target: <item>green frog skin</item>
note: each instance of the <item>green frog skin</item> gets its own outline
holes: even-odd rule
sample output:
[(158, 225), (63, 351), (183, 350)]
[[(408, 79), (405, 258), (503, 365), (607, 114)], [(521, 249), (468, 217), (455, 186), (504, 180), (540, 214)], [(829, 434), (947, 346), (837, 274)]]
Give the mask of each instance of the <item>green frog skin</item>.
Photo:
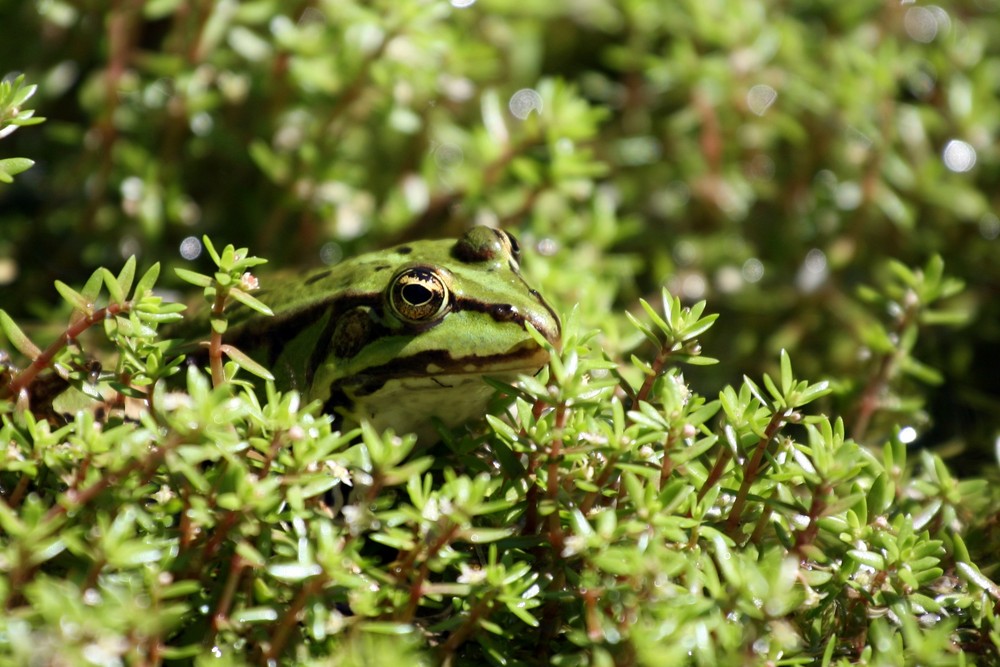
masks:
[(560, 338), (560, 320), (540, 294), (526, 283), (520, 273), (518, 244), (510, 234), (487, 227), (474, 227), (459, 239), (414, 242), (359, 256), (253, 293), (274, 311), (274, 317), (260, 316), (245, 308), (234, 311), (225, 339), (271, 368), (279, 389), (300, 391), (307, 399), (322, 401), (326, 411), (344, 416), (348, 426), (367, 420), (377, 429), (394, 428), (397, 433), (416, 432), (420, 441), (437, 440), (436, 419), (450, 428), (482, 415), (493, 390), (482, 379), (484, 375), (511, 382), (520, 374), (534, 374), (548, 362), (548, 353), (527, 333), (528, 324), (554, 345)]

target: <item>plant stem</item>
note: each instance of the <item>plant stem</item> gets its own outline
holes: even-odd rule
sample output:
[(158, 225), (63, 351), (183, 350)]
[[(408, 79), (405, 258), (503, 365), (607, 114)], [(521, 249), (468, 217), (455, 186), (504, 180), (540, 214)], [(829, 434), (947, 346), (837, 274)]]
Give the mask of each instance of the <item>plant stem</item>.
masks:
[(227, 618), (243, 570), (247, 564), (241, 556), (234, 554), (230, 562), (230, 568), (224, 588), (216, 606), (211, 622), (213, 631), (218, 632)]
[(54, 341), (23, 370), (5, 387), (0, 390), (0, 398), (9, 397), (18, 397), (35, 379), (39, 373), (51, 365), (55, 357), (70, 341), (74, 340), (92, 326), (110, 317), (129, 312), (133, 305), (130, 300), (120, 304), (114, 303), (94, 311), (72, 322), (62, 334)]
[(714, 465), (708, 476), (698, 492), (697, 497), (699, 501), (704, 497), (710, 488), (716, 484), (721, 477), (729, 461), (732, 457), (732, 451), (728, 448), (722, 447)]
[(832, 492), (828, 483), (823, 482), (815, 489), (808, 514), (809, 520), (809, 524), (802, 530), (797, 533), (796, 537), (795, 548), (801, 553), (803, 547), (808, 544), (811, 544), (816, 537), (819, 529), (817, 521), (826, 508), (826, 501), (825, 496)]
[(789, 408), (774, 413), (764, 432), (764, 436), (758, 442), (755, 450), (745, 470), (744, 477), (728, 518), (726, 526), (727, 532), (732, 533), (739, 523), (750, 487), (755, 480), (760, 469), (764, 454), (768, 445), (780, 429), (789, 413)]
[[(209, 356), (212, 378), (214, 387), (217, 388), (223, 385), (225, 381), (222, 350), (222, 335), (213, 326), (209, 344)], [(222, 317), (224, 310), (228, 294), (228, 290), (217, 289), (212, 310), (212, 317)]]
[(656, 380), (662, 373), (672, 351), (672, 344), (668, 346), (669, 340), (660, 347), (660, 348), (651, 365), (652, 372), (647, 375), (635, 398), (635, 408), (641, 402), (646, 401)]
[(272, 640), (265, 653), (265, 664), (276, 664), (284, 649), (292, 630), (297, 624), (301, 613), (310, 597), (318, 592), (326, 582), (326, 577), (321, 574), (310, 580), (306, 585), (301, 588), (293, 601), (281, 619), (272, 636)]

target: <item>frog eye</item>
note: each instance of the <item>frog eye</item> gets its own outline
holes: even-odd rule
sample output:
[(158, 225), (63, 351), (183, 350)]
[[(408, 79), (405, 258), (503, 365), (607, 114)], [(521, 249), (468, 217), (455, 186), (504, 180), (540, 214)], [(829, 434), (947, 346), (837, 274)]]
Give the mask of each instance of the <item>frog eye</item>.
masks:
[(471, 263), (493, 261), (505, 261), (509, 258), (519, 261), (520, 250), (518, 242), (512, 234), (502, 230), (498, 230), (483, 226), (477, 226), (468, 230), (463, 237), (458, 240), (452, 250), (453, 257), (465, 263)]
[(508, 232), (504, 231), (503, 233), (506, 237), (510, 248), (510, 253), (513, 257), (515, 261), (519, 261), (521, 252), (519, 243), (514, 235)]
[(391, 310), (403, 320), (412, 323), (424, 323), (440, 319), (452, 307), (448, 285), (436, 269), (425, 267), (410, 267), (401, 271), (393, 278), (388, 291), (388, 302)]

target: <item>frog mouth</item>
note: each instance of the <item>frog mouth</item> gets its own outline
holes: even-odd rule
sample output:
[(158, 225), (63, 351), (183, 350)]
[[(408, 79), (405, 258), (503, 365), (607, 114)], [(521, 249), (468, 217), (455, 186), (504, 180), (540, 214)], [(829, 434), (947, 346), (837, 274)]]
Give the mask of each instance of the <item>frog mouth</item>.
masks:
[(466, 376), (494, 376), (513, 379), (515, 374), (534, 374), (548, 363), (550, 356), (548, 351), (531, 340), (503, 353), (488, 355), (466, 355), (454, 358), (448, 350), (426, 351), (363, 370), (337, 384), (341, 390), (349, 390), (355, 397), (369, 395), (376, 392), (390, 380), (410, 380), (423, 379), (442, 387), (449, 387), (447, 377)]

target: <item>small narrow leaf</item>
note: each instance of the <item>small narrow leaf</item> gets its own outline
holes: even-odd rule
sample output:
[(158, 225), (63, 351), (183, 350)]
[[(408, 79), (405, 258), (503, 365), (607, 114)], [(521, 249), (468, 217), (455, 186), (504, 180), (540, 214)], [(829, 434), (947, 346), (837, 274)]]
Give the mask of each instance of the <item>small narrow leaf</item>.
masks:
[(100, 268), (92, 273), (80, 291), (81, 296), (89, 303), (96, 303), (103, 287), (105, 282), (104, 272), (107, 270)]
[(652, 321), (663, 333), (669, 337), (672, 337), (673, 327), (659, 315), (649, 303), (643, 299), (640, 299), (640, 304)]
[(832, 390), (829, 381), (822, 381), (809, 386), (799, 394), (796, 407), (800, 407), (805, 405), (822, 396), (829, 394)]
[(120, 285), (115, 276), (108, 270), (101, 267), (100, 272), (104, 279), (104, 284), (107, 286), (111, 302), (113, 303), (120, 304), (124, 303), (126, 300), (125, 294), (122, 290)]
[(36, 346), (32, 342), (17, 325), (11, 317), (4, 310), (0, 310), (0, 328), (12, 346), (25, 356), (33, 360), (41, 355), (41, 350)]
[(719, 317), (719, 314), (711, 314), (686, 327), (681, 331), (681, 339), (688, 340), (697, 337), (709, 330)]
[(8, 183), (13, 182), (13, 177), (25, 171), (34, 165), (34, 161), (27, 158), (14, 157), (12, 158), (0, 159), (0, 180)]
[(174, 268), (175, 272), (177, 276), (186, 282), (199, 287), (208, 287), (213, 284), (213, 280), (210, 276), (181, 268)]
[(859, 563), (880, 571), (885, 570), (886, 565), (884, 557), (877, 553), (855, 549), (848, 550), (848, 555)]
[(763, 376), (763, 382), (767, 390), (771, 395), (777, 404), (783, 404), (784, 393), (780, 391), (769, 375), (765, 373)]
[(231, 359), (248, 372), (265, 380), (273, 381), (274, 377), (269, 370), (238, 349), (230, 345), (223, 345), (221, 349), (224, 354)]
[(93, 313), (94, 304), (90, 302), (81, 294), (77, 292), (61, 281), (57, 280), (54, 283), (56, 289), (65, 300), (75, 309), (89, 315)]
[(143, 298), (146, 294), (152, 290), (159, 276), (160, 266), (159, 262), (153, 264), (139, 280), (135, 287), (133, 298), (138, 299)]
[(785, 349), (782, 349), (780, 353), (781, 383), (782, 395), (787, 396), (792, 388), (794, 381), (790, 357)]
[(210, 239), (207, 235), (204, 235), (202, 241), (203, 239), (203, 244), (213, 261), (217, 267), (221, 265), (221, 259)]
[(136, 265), (136, 259), (133, 254), (126, 261), (116, 279), (118, 285), (122, 293), (126, 295), (130, 292), (134, 280)]
[(273, 311), (265, 304), (241, 289), (234, 287), (228, 292), (235, 300), (245, 305), (255, 311), (268, 316), (273, 316)]

